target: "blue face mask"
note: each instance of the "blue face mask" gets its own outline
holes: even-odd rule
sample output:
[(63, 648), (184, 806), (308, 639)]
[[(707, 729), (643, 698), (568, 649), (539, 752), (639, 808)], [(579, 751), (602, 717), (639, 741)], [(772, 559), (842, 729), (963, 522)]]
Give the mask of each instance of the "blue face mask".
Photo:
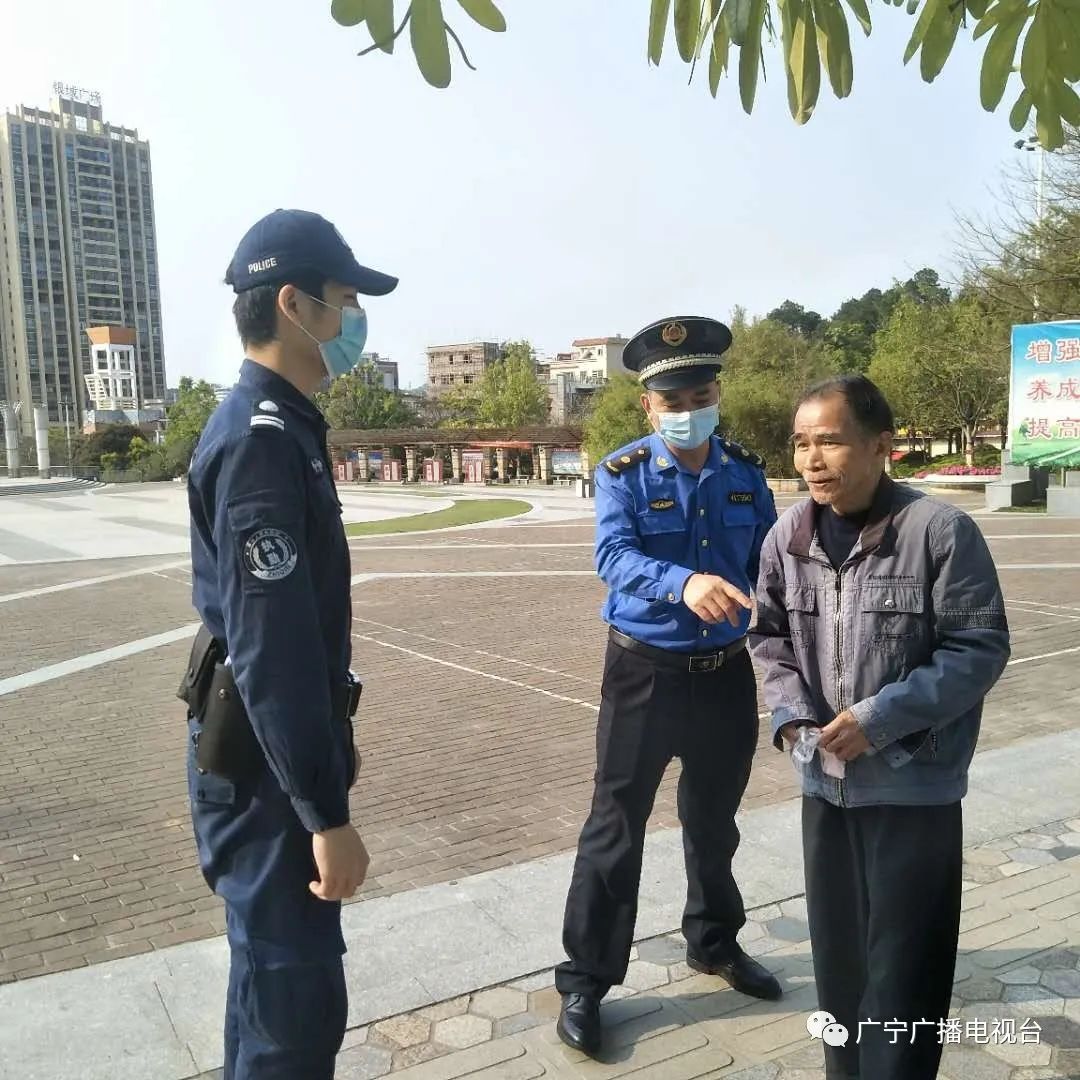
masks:
[(694, 449), (706, 442), (719, 423), (719, 405), (716, 404), (688, 412), (672, 413), (657, 413), (659, 433), (666, 443), (673, 448), (688, 450)]
[(322, 343), (301, 326), (304, 333), (317, 343), (327, 372), (328, 379), (333, 379), (352, 371), (360, 361), (367, 340), (368, 328), (367, 317), (364, 309), (349, 306), (337, 308), (316, 297), (312, 297), (316, 302), (341, 311), (341, 330), (337, 336)]

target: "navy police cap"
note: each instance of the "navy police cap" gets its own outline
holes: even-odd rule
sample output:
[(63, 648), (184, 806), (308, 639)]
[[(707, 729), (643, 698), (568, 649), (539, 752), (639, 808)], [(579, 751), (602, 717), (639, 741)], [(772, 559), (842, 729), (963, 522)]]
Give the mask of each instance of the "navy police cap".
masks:
[(732, 344), (732, 334), (728, 327), (717, 320), (699, 316), (665, 318), (649, 325), (633, 336), (624, 349), (622, 363), (629, 370), (637, 373), (639, 380), (647, 390), (674, 390), (701, 385), (712, 380), (721, 369), (721, 356)]
[(334, 225), (319, 215), (308, 211), (278, 209), (258, 221), (242, 238), (226, 274), (226, 281), (237, 294), (264, 284), (287, 283), (297, 274), (314, 272), (344, 285), (355, 287), (360, 294), (379, 297), (390, 293), (398, 285), (398, 279), (361, 265)]

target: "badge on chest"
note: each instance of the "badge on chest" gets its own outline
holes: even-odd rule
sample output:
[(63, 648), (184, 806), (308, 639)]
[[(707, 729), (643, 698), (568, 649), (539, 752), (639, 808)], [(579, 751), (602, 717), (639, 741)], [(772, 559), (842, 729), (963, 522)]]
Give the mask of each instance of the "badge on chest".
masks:
[(728, 493), (728, 501), (733, 504), (753, 504), (753, 492), (745, 491), (732, 491)]
[(654, 499), (649, 502), (649, 509), (655, 511), (663, 511), (673, 509), (676, 504), (674, 500), (670, 499)]

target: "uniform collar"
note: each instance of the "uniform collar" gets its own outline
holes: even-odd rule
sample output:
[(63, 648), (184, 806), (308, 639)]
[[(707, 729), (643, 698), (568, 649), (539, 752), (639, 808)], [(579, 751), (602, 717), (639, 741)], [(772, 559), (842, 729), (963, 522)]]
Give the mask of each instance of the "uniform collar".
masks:
[(326, 421), (322, 414), (312, 401), (303, 394), (291, 383), (276, 372), (246, 357), (241, 368), (239, 383), (243, 386), (271, 400), (289, 407), (312, 425), (326, 427)]
[(723, 449), (719, 438), (715, 435), (710, 436), (710, 452), (699, 474), (694, 474), (680, 465), (676, 457), (658, 433), (653, 433), (649, 438), (649, 446), (651, 451), (650, 462), (655, 472), (670, 475), (677, 470), (701, 478), (718, 471), (731, 459)]

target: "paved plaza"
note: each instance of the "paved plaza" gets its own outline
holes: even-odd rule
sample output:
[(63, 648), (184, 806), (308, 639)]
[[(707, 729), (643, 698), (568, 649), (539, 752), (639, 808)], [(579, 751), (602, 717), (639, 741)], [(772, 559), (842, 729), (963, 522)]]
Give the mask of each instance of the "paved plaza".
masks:
[[(524, 518), (438, 532), (352, 540), (355, 664), (366, 684), (357, 736), (365, 759), (352, 810), (372, 854), (372, 871), (360, 898), (345, 909), (352, 1014), (340, 1075), (351, 1079), (396, 1073), (417, 1080), (554, 1076), (806, 1080), (820, 1075), (820, 1051), (801, 1027), (814, 1004), (803, 913), (795, 776), (763, 736), (743, 811), (738, 872), (753, 910), (746, 945), (781, 972), (789, 994), (775, 1006), (754, 1002), (684, 969), (677, 938), (682, 887), (672, 767), (656, 802), (631, 984), (605, 1009), (612, 1034), (610, 1060), (585, 1064), (553, 1041), (550, 967), (560, 958), (559, 923), (571, 855), (590, 798), (604, 628), (598, 618), (603, 589), (593, 573), (591, 505), (572, 494), (513, 490), (536, 505)], [(0, 1040), (0, 1075), (29, 1080), (187, 1080), (219, 1066), (225, 963), (222, 910), (197, 871), (186, 800), (183, 711), (174, 694), (195, 627), (186, 554), (186, 508), (179, 484), (0, 497), (0, 737), (0, 997)], [(988, 701), (967, 816), (970, 858), (955, 1017), (1038, 1020), (1040, 1043), (950, 1045), (942, 1074), (955, 1079), (1080, 1077), (1080, 859), (1080, 521), (1026, 514), (978, 515), (1004, 581), (1013, 636), (1013, 661)], [(370, 520), (438, 509), (442, 500), (367, 489), (343, 493), (348, 520)], [(955, 497), (973, 510), (976, 495)]]

